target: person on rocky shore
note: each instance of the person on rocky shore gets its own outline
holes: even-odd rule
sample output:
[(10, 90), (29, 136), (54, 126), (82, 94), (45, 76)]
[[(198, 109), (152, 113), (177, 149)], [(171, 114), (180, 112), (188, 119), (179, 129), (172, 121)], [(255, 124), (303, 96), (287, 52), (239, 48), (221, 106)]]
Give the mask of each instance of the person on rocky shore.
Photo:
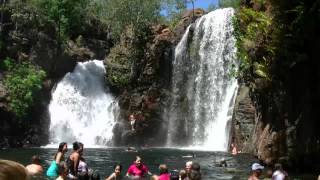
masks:
[(130, 124), (131, 126), (131, 130), (134, 131), (135, 129), (135, 125), (136, 119), (134, 115), (135, 114), (131, 114), (129, 117)]
[(251, 173), (250, 178), (249, 176), (248, 180), (259, 180), (260, 175), (261, 177), (262, 171), (264, 168), (264, 166), (263, 166), (258, 163), (253, 163), (251, 167), (252, 172)]
[(28, 172), (31, 176), (39, 175), (43, 174), (43, 168), (40, 163), (40, 157), (37, 155), (33, 155), (31, 159), (32, 163), (26, 166), (26, 168)]

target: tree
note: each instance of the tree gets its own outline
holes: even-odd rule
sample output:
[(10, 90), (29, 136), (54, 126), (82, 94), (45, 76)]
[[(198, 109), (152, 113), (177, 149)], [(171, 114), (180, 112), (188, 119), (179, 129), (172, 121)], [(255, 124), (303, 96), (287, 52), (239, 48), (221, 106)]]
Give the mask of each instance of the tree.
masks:
[(219, 0), (219, 2), (218, 6), (221, 8), (230, 7), (235, 8), (239, 8), (240, 6), (241, 0)]
[(35, 5), (38, 9), (40, 11), (40, 15), (47, 21), (51, 23), (54, 23), (57, 29), (57, 39), (59, 42), (59, 44), (77, 32), (81, 30), (85, 21), (87, 11), (86, 10), (90, 2), (89, 0), (30, 0), (30, 3)]
[(161, 1), (157, 0), (120, 0), (122, 1), (114, 0), (106, 0), (105, 4), (104, 2), (99, 4), (105, 7), (102, 7), (103, 11), (100, 15), (102, 19), (104, 19), (111, 27), (112, 33), (114, 38), (119, 40), (121, 34), (126, 28), (130, 26), (134, 31), (134, 33), (140, 34), (144, 34), (144, 29), (150, 25), (159, 21), (161, 6)]
[(4, 84), (8, 92), (8, 98), (9, 110), (13, 112), (21, 120), (27, 113), (29, 109), (33, 104), (37, 94), (40, 90), (42, 86), (42, 82), (46, 76), (45, 72), (38, 67), (30, 63), (26, 62), (19, 64), (14, 63), (12, 59), (7, 58), (0, 63), (0, 68), (8, 72), (4, 79)]

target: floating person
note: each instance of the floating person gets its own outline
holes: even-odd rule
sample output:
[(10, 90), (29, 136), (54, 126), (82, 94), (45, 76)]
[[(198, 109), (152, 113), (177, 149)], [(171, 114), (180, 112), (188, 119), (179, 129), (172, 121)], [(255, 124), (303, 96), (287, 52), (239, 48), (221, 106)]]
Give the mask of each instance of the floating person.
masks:
[(136, 178), (142, 178), (146, 176), (146, 174), (151, 175), (153, 174), (149, 171), (147, 166), (146, 166), (141, 162), (142, 160), (140, 156), (136, 156), (136, 161), (135, 159), (134, 164), (131, 165), (128, 170), (126, 175), (127, 177)]
[(64, 155), (67, 151), (68, 150), (67, 147), (67, 143), (65, 142), (61, 142), (59, 145), (58, 150), (55, 154), (53, 159), (54, 159), (51, 163), (47, 171), (46, 170), (46, 175), (49, 177), (58, 177), (59, 173), (58, 172), (58, 166), (62, 160), (63, 162), (64, 160)]
[(43, 173), (43, 168), (40, 163), (40, 157), (37, 155), (33, 155), (35, 156), (32, 156), (31, 160), (31, 164), (27, 165), (26, 168), (28, 172), (31, 176), (40, 175)]
[(285, 180), (289, 178), (288, 174), (287, 172), (283, 170), (282, 164), (278, 163), (276, 163), (275, 166), (274, 171), (272, 175), (272, 180)]
[(197, 156), (193, 153), (191, 154), (182, 156), (182, 158), (195, 158)]
[(29, 180), (30, 178), (29, 174), (26, 168), (21, 164), (20, 163), (8, 160), (0, 160), (0, 179), (3, 180)]
[(251, 174), (248, 179), (249, 180), (259, 180), (260, 175), (261, 177), (262, 171), (264, 168), (264, 166), (263, 166), (258, 163), (253, 163), (251, 167)]
[(218, 166), (221, 167), (227, 167), (228, 166), (227, 161), (225, 158), (222, 158), (219, 163)]
[(120, 164), (116, 164), (114, 167), (114, 171), (110, 176), (105, 179), (108, 180), (118, 180), (122, 179), (121, 173), (122, 169), (122, 165)]
[(128, 152), (138, 152), (136, 148), (134, 147), (129, 147), (125, 150)]

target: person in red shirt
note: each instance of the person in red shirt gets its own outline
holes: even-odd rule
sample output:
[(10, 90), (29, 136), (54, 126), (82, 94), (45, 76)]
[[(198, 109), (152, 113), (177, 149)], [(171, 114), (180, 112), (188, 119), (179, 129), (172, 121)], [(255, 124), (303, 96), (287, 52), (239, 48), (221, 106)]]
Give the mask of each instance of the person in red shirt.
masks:
[(135, 159), (134, 164), (131, 165), (128, 170), (126, 176), (129, 176), (135, 178), (139, 178), (143, 177), (147, 174), (152, 175), (148, 169), (148, 167), (143, 164), (142, 165), (141, 159), (142, 161), (141, 157), (137, 156), (136, 157), (136, 161)]
[(170, 176), (171, 177), (168, 171), (167, 165), (165, 164), (160, 164), (159, 167), (160, 174), (159, 176), (155, 175), (152, 177), (152, 180), (170, 180)]

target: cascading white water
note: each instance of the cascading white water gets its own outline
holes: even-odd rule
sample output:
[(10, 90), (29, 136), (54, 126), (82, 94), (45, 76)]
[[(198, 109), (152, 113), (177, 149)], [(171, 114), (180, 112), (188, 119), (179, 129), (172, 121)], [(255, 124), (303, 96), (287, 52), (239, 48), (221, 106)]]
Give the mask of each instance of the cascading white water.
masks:
[(237, 67), (236, 56), (235, 39), (232, 34), (233, 33), (232, 18), (235, 10), (229, 8), (215, 10), (200, 18), (194, 26), (188, 27), (183, 37), (175, 49), (175, 58), (173, 64), (172, 91), (172, 101), (169, 112), (168, 146), (177, 146), (223, 151), (227, 150), (228, 134), (227, 122), (231, 119), (237, 85), (236, 79), (231, 76), (232, 67)]
[(57, 85), (52, 94), (52, 98), (49, 107), (50, 117), (51, 121), (50, 126), (50, 143), (55, 144), (61, 142), (66, 142), (71, 143), (74, 141), (79, 141), (85, 144), (86, 147), (94, 145), (107, 145), (109, 144), (113, 134), (112, 130), (115, 123), (115, 114), (117, 111), (118, 106), (117, 104), (105, 85), (104, 77), (106, 72), (102, 61), (94, 60), (82, 63), (78, 63), (73, 72), (66, 74), (62, 80)]

